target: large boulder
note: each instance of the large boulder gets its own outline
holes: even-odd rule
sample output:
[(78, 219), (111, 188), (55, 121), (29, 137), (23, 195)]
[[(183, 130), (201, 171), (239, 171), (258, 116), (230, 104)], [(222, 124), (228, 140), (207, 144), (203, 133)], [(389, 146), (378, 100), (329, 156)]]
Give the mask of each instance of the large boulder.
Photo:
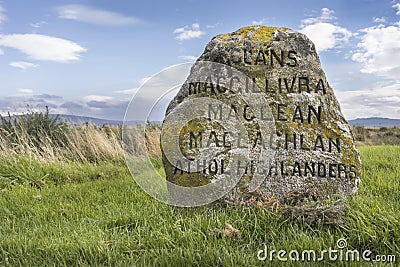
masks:
[[(167, 179), (174, 184), (186, 187), (201, 187), (227, 177), (220, 175), (230, 169), (241, 176), (232, 190), (228, 182), (224, 199), (236, 203), (246, 200), (256, 188), (267, 196), (283, 199), (290, 194), (313, 191), (326, 196), (347, 196), (356, 194), (361, 176), (361, 161), (348, 123), (341, 112), (340, 106), (322, 68), (314, 45), (304, 34), (285, 28), (258, 26), (243, 27), (233, 33), (217, 35), (207, 45), (205, 50), (191, 70), (187, 83), (182, 86), (178, 94), (171, 102), (166, 113), (167, 117), (188, 101), (200, 100), (189, 104), (194, 106), (204, 102), (205, 113), (213, 117), (190, 119), (180, 131), (163, 133), (162, 139), (178, 136), (180, 152), (196, 167), (187, 168), (184, 162), (173, 157), (167, 157), (165, 151), (173, 151), (167, 147), (175, 142), (163, 141), (163, 161)], [(230, 68), (218, 67), (208, 68), (216, 73), (229, 75), (229, 83), (226, 77), (224, 85), (215, 86), (219, 81), (217, 76), (201, 78), (199, 73), (204, 73), (203, 61), (217, 63)], [(238, 164), (229, 163), (234, 152), (243, 150)], [(216, 149), (215, 153), (211, 153), (207, 158), (196, 159), (197, 154), (212, 149)], [(177, 116), (183, 121), (188, 113), (182, 109)], [(236, 72), (241, 72), (246, 79), (233, 78)], [(247, 147), (240, 146), (240, 137), (247, 141)], [(174, 131), (169, 128), (164, 121), (164, 131)], [(226, 105), (218, 106), (215, 101), (221, 101)], [(238, 120), (243, 127), (239, 129)]]

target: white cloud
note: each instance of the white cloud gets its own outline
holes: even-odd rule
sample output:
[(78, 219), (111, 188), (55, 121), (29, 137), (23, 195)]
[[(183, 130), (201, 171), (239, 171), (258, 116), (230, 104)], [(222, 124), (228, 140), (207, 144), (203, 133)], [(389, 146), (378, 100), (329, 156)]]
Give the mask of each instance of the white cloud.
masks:
[(108, 116), (112, 113), (116, 113), (122, 117), (129, 101), (130, 100), (124, 99), (120, 99), (109, 96), (99, 95), (88, 95), (83, 98), (83, 107), (86, 111), (86, 113), (90, 113), (94, 112), (95, 114)]
[(139, 85), (141, 86), (152, 78), (152, 76), (147, 76), (149, 77), (144, 77), (140, 79), (139, 80)]
[(10, 34), (8, 35), (0, 35), (0, 46), (13, 48), (18, 50), (29, 56), (31, 58), (37, 60), (47, 61), (66, 62), (76, 61), (80, 59), (80, 53), (87, 52), (86, 48), (83, 47), (71, 41), (61, 38), (38, 34)]
[(121, 90), (119, 90), (115, 91), (115, 93), (125, 94), (128, 95), (132, 95), (136, 94), (136, 93), (139, 89), (139, 87), (134, 88)]
[(32, 94), (33, 90), (31, 89), (18, 89), (19, 94), (14, 96), (10, 96), (2, 98), (0, 98), (0, 114), (4, 115), (9, 112), (14, 115), (25, 114), (29, 111), (43, 111), (46, 106), (50, 107), (50, 112), (53, 112), (54, 108), (57, 106), (42, 99)]
[[(400, 20), (388, 26), (384, 24), (385, 22), (384, 18), (374, 18), (374, 22), (380, 24), (359, 30), (355, 35), (358, 39), (357, 49), (351, 52), (351, 60), (358, 62), (362, 65), (361, 72), (367, 73), (386, 78), (385, 82), (379, 82), (372, 85), (368, 88), (364, 88), (356, 91), (336, 92), (341, 103), (344, 113), (351, 118), (376, 116), (397, 118), (400, 117)], [(400, 15), (400, 4), (396, 4), (392, 6), (396, 11), (396, 15)]]
[(325, 51), (333, 48), (337, 48), (341, 47), (343, 43), (349, 43), (349, 38), (353, 35), (347, 28), (343, 28), (331, 22), (337, 18), (333, 16), (334, 11), (327, 8), (322, 8), (320, 17), (313, 17), (302, 20), (301, 28), (301, 32), (307, 35), (314, 43), (316, 47), (317, 51)]
[(39, 65), (31, 63), (31, 62), (18, 61), (14, 61), (14, 62), (9, 63), (9, 65), (16, 68), (21, 68), (19, 69), (25, 70), (29, 68), (35, 68), (39, 66)]
[(373, 17), (373, 22), (380, 23), (385, 23), (386, 21), (387, 20), (383, 17), (378, 18), (380, 17)]
[(118, 13), (82, 5), (74, 4), (76, 5), (67, 5), (59, 7), (58, 10), (59, 18), (73, 20), (97, 25), (108, 26), (119, 26), (130, 25), (138, 23), (139, 19), (132, 17), (126, 16)]
[(151, 76), (147, 77), (144, 77), (140, 79), (139, 78), (138, 85), (139, 83), (138, 87), (132, 88), (130, 89), (118, 90), (114, 92), (116, 93), (131, 95), (134, 95), (139, 90), (141, 86), (147, 82), (147, 81), (151, 79)]
[(111, 104), (108, 98), (106, 98), (95, 96), (89, 96), (86, 100), (94, 100), (88, 102), (71, 99), (65, 100), (63, 97), (55, 95), (41, 94), (37, 95), (33, 94), (33, 89), (17, 89), (18, 94), (11, 96), (0, 98), (0, 114), (5, 116), (9, 112), (12, 114), (26, 114), (28, 110), (27, 106), (29, 106), (29, 111), (35, 111), (40, 112), (44, 111), (46, 106), (49, 106), (50, 113), (61, 114), (67, 114), (89, 116), (108, 119), (115, 119), (122, 120), (129, 100), (112, 98)]
[(113, 101), (114, 99), (114, 98), (110, 96), (96, 95), (88, 95), (83, 98), (84, 102), (98, 101), (99, 102)]
[(43, 25), (47, 24), (47, 22), (45, 21), (39, 21), (41, 22), (31, 23), (30, 26), (32, 26), (34, 28), (38, 29), (39, 28)]
[(0, 55), (4, 55), (4, 52), (1, 48), (0, 51)]
[[(353, 51), (352, 60), (361, 63), (363, 66), (360, 72), (368, 73), (387, 78), (396, 80), (400, 80), (400, 21), (390, 26), (386, 26), (382, 24), (360, 30), (359, 35), (359, 43), (357, 44), (358, 50)], [(400, 15), (399, 8), (400, 10), (400, 3), (392, 6), (397, 9), (397, 14)]]
[(357, 46), (359, 48), (352, 56), (352, 60), (359, 62), (363, 64), (362, 72), (369, 73), (390, 78), (400, 79), (400, 28), (397, 26), (390, 26), (386, 27), (382, 25), (368, 28), (362, 30), (363, 35), (360, 37), (360, 41)]
[(217, 22), (217, 23), (209, 25), (206, 25), (206, 28), (215, 28), (220, 26), (223, 24), (221, 22)]
[(400, 15), (400, 3), (397, 3), (392, 6), (392, 7), (396, 9), (397, 9), (396, 14), (396, 15)]
[(335, 92), (341, 105), (342, 110), (346, 118), (350, 119), (376, 116), (381, 117), (397, 118), (400, 117), (400, 83), (396, 82), (386, 83), (381, 83), (372, 84), (371, 87), (366, 89), (350, 91), (337, 91)]
[(302, 20), (301, 28), (308, 26), (307, 25), (320, 23), (325, 22), (329, 22), (333, 20), (337, 19), (334, 15), (333, 17), (334, 11), (327, 8), (322, 8), (321, 11), (321, 15), (318, 17), (312, 17)]
[(347, 43), (352, 35), (350, 31), (346, 29), (336, 25), (329, 23), (321, 23), (323, 22), (309, 25), (302, 29), (301, 32), (307, 35), (314, 43), (316, 47), (317, 51), (325, 51), (336, 47), (340, 47), (342, 43)]
[(253, 20), (252, 23), (254, 25), (261, 25), (266, 24), (264, 23), (268, 20), (265, 18), (263, 18), (259, 20)]
[(200, 30), (200, 25), (197, 23), (195, 23), (190, 26), (186, 26), (179, 28), (175, 29), (173, 33), (177, 35), (176, 36), (175, 38), (180, 41), (189, 40), (197, 38), (199, 38), (206, 33)]
[(24, 88), (20, 88), (22, 89), (18, 89), (17, 91), (24, 94), (32, 94), (33, 92), (33, 90), (32, 89)]
[(191, 61), (196, 61), (198, 57), (191, 55), (186, 55), (182, 56), (179, 56), (179, 58), (184, 60)]
[(5, 14), (5, 10), (0, 4), (0, 24), (1, 24), (5, 21), (7, 20), (7, 16)]

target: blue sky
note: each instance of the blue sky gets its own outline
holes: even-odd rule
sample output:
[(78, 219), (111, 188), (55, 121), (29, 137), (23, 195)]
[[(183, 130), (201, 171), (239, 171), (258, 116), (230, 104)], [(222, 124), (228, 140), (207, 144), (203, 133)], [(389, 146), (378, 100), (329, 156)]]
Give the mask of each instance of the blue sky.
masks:
[(287, 27), (304, 33), (315, 42), (325, 71), (347, 118), (379, 116), (400, 119), (400, 5), (397, 1), (371, 0), (345, 1), (251, 1), (103, 1), (14, 1), (0, 1), (0, 112), (22, 113), (28, 103), (32, 110), (48, 105), (52, 112), (91, 116), (112, 119), (122, 119), (128, 102), (132, 95), (146, 78), (168, 66), (193, 60), (200, 55), (211, 38), (220, 33), (231, 32), (247, 25), (266, 25)]

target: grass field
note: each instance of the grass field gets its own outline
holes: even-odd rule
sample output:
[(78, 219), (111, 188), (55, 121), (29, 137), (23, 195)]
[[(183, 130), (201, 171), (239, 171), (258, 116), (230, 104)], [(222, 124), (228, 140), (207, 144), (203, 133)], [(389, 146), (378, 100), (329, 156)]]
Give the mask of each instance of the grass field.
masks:
[[(123, 160), (105, 161), (93, 163), (76, 161), (40, 160), (27, 155), (13, 156), (2, 155), (0, 162), (0, 174), (3, 189), (0, 193), (0, 264), (5, 265), (43, 266), (48, 265), (102, 265), (165, 266), (243, 266), (272, 265), (269, 261), (259, 261), (256, 253), (266, 245), (269, 250), (321, 250), (336, 247), (337, 239), (346, 238), (348, 249), (371, 250), (374, 254), (394, 254), (400, 262), (400, 194), (400, 146), (377, 146), (373, 147), (360, 147), (363, 164), (363, 178), (358, 197), (350, 201), (342, 226), (309, 225), (300, 221), (285, 220), (281, 213), (274, 214), (260, 208), (231, 207), (218, 204), (197, 208), (180, 208), (168, 206), (151, 198), (138, 187), (130, 175)], [(211, 229), (223, 229), (227, 222), (241, 232), (241, 240), (215, 234)], [(343, 262), (332, 262), (326, 257), (324, 266), (335, 266)], [(290, 265), (304, 266), (305, 262), (291, 262)], [(307, 266), (321, 266), (321, 262), (317, 263), (307, 262)], [(357, 266), (362, 263), (348, 262), (346, 264)], [(273, 265), (285, 264), (275, 259)]]
[[(338, 239), (346, 239), (348, 249), (356, 249), (361, 253), (367, 249), (372, 251), (371, 259), (376, 255), (395, 255), (398, 264), (400, 257), (399, 191), (400, 187), (400, 146), (360, 146), (364, 173), (358, 197), (349, 201), (343, 222), (340, 226), (310, 225), (306, 221), (289, 219), (280, 211), (272, 213), (260, 207), (234, 207), (221, 204), (214, 204), (198, 208), (177, 208), (156, 201), (139, 188), (127, 169), (123, 156), (120, 127), (96, 126), (91, 125), (71, 126), (50, 116), (47, 109), (45, 113), (30, 113), (17, 119), (0, 117), (0, 265), (20, 266), (75, 266), (79, 265), (138, 266), (228, 266), (287, 265), (275, 258), (274, 262), (257, 260), (257, 253), (267, 245), (268, 250), (297, 250), (301, 254), (303, 250), (315, 250), (319, 254), (322, 250), (335, 249)], [(139, 128), (135, 129), (129, 142), (130, 153), (141, 154), (147, 148), (153, 161), (162, 173), (159, 144), (160, 128), (155, 125), (149, 125), (150, 132), (146, 132), (146, 146), (136, 137), (143, 135)], [(325, 262), (289, 262), (290, 266), (334, 266), (341, 264), (358, 266), (366, 263), (332, 261), (325, 255)], [(223, 232), (227, 224), (234, 227), (227, 232)]]

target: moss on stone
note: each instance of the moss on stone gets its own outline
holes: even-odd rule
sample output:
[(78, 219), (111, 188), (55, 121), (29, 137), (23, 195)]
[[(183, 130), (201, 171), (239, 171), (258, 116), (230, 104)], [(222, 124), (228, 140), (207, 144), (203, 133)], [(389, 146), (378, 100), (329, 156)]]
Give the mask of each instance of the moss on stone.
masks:
[(271, 38), (276, 30), (285, 31), (289, 28), (276, 27), (272, 26), (248, 26), (240, 29), (231, 33), (221, 34), (215, 37), (219, 39), (225, 43), (231, 40), (234, 40), (238, 38), (242, 41), (247, 38), (250, 41), (261, 43), (265, 45), (267, 45), (271, 43)]

